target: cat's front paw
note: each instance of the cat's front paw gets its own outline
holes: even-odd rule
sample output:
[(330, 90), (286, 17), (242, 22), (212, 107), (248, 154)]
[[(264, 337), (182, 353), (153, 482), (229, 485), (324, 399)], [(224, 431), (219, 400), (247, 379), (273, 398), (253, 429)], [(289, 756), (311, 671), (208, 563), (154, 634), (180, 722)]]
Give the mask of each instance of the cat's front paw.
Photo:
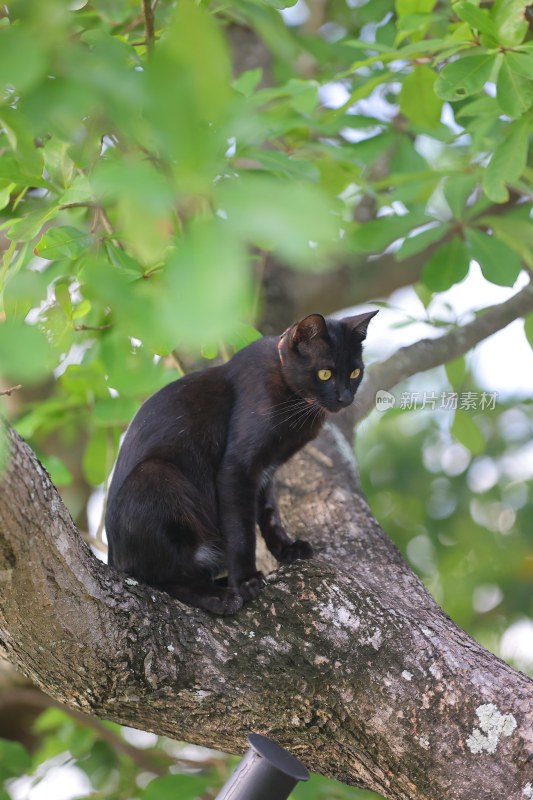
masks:
[(239, 591), (235, 589), (226, 588), (215, 594), (205, 598), (202, 606), (212, 613), (225, 616), (235, 614), (243, 606), (243, 599)]
[(257, 597), (260, 593), (265, 583), (265, 578), (262, 572), (259, 571), (255, 573), (248, 579), (239, 583), (238, 590), (243, 601), (243, 602), (247, 602)]
[(291, 563), (297, 560), (312, 558), (313, 554), (312, 546), (306, 541), (302, 540), (295, 540), (295, 541), (282, 547), (278, 560), (283, 563)]

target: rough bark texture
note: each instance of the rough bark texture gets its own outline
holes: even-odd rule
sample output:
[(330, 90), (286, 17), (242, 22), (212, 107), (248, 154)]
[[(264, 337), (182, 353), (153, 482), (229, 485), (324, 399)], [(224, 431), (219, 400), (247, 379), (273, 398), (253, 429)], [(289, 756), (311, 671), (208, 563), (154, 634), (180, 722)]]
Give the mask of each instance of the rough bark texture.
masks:
[(313, 561), (281, 568), (271, 576), (262, 595), (233, 618), (215, 618), (122, 577), (94, 558), (76, 530), (48, 476), (25, 443), (10, 430), (12, 457), (0, 491), (0, 646), (18, 666), (49, 694), (74, 708), (132, 726), (232, 752), (242, 752), (249, 730), (268, 734), (301, 758), (311, 770), (378, 791), (387, 797), (441, 800), (524, 800), (533, 784), (533, 682), (484, 650), (441, 611), (374, 520), (358, 488), (352, 453), (339, 431), (327, 427), (320, 439), (296, 457), (281, 473), (277, 492), (289, 531), (310, 539), (317, 551)]

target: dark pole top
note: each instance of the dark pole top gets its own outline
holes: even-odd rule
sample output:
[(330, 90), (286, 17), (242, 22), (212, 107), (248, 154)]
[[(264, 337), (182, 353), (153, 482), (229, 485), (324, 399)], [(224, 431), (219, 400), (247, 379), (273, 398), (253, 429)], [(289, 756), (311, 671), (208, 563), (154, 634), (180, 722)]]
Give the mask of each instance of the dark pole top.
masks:
[(248, 741), (251, 747), (264, 759), (276, 769), (296, 781), (307, 781), (309, 778), (309, 773), (305, 767), (299, 760), (286, 750), (276, 743), (266, 737), (252, 732), (248, 737)]

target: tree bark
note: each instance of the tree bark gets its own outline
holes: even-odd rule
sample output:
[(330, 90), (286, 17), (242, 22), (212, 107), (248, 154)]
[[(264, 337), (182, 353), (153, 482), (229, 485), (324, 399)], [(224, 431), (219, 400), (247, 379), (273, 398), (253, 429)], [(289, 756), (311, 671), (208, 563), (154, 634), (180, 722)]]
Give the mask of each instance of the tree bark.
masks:
[(12, 455), (0, 488), (0, 645), (10, 658), (47, 693), (77, 710), (143, 729), (231, 752), (242, 752), (246, 734), (252, 730), (271, 736), (305, 762), (309, 769), (401, 800), (524, 800), (533, 785), (533, 682), (482, 648), (442, 612), (377, 524), (359, 490), (352, 453), (340, 431), (329, 425), (319, 439), (289, 463), (279, 474), (278, 497), (289, 532), (313, 542), (316, 559), (280, 568), (269, 578), (263, 594), (232, 618), (215, 618), (123, 577), (96, 559), (82, 539), (44, 469), (16, 432), (8, 431)]

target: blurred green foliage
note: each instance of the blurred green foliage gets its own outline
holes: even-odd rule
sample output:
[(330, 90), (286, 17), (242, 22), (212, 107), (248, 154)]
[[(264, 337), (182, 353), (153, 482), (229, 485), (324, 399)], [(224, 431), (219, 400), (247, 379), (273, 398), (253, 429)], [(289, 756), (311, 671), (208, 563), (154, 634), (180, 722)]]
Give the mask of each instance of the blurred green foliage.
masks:
[[(394, 246), (398, 261), (434, 245), (420, 278), (429, 290), (439, 292), (464, 278), (474, 257), (489, 281), (512, 286), (523, 264), (533, 267), (533, 248), (528, 203), (518, 202), (532, 190), (527, 148), (531, 126), (533, 47), (519, 1), (499, 0), (486, 10), (471, 2), (400, 0), (330, 4), (322, 28), (285, 26), (279, 10), (294, 3), (235, 0), (226, 3), (162, 0), (155, 4), (152, 38), (139, 0), (105, 2), (13, 0), (0, 19), (0, 229), (5, 244), (0, 277), (0, 372), (8, 386), (53, 381), (47, 398), (26, 409), (18, 426), (37, 448), (54, 431), (64, 438), (83, 430), (87, 449), (82, 460), (88, 482), (107, 474), (115, 456), (118, 433), (147, 395), (171, 379), (182, 354), (229, 354), (255, 337), (261, 260), (272, 252), (292, 269), (320, 270)], [(272, 56), (272, 85), (265, 86), (259, 67), (234, 76), (228, 31), (233, 24), (248, 26), (265, 44)], [(54, 479), (69, 482), (67, 465), (56, 457), (49, 462)], [(359, 222), (356, 208), (370, 197), (376, 209), (372, 219)], [(335, 108), (329, 98), (333, 88), (343, 96)]]
[[(0, 8), (0, 373), (5, 388), (23, 383), (23, 401), (15, 401), (14, 425), (32, 444), (58, 484), (78, 522), (84, 522), (87, 495), (69, 494), (73, 487), (105, 485), (117, 452), (120, 435), (144, 398), (181, 373), (183, 362), (227, 356), (256, 337), (262, 262), (270, 252), (294, 270), (322, 270), (391, 248), (401, 271), (404, 260), (433, 246), (417, 288), (426, 299), (464, 279), (474, 258), (489, 282), (512, 287), (523, 265), (533, 269), (533, 240), (529, 203), (532, 175), (528, 145), (533, 125), (533, 47), (522, 0), (497, 0), (489, 6), (446, 0), (330, 0), (321, 26), (287, 26), (279, 10), (295, 4), (281, 0), (161, 0), (154, 4), (154, 38), (148, 40), (141, 0), (13, 0)], [(447, 611), (487, 646), (497, 649), (499, 634), (514, 619), (533, 612), (528, 584), (531, 580), (531, 490), (509, 476), (505, 461), (531, 437), (531, 407), (507, 404), (484, 416), (458, 413), (453, 419), (393, 410), (361, 430), (359, 454), (365, 488), (375, 512)], [(115, 744), (123, 733), (111, 724), (89, 729), (53, 708), (37, 721), (41, 747), (30, 755), (16, 742), (0, 741), (0, 780), (5, 784), (26, 772), (41, 780), (59, 757), (86, 773), (93, 798), (213, 797), (234, 763), (231, 759), (156, 778)], [(234, 24), (252, 29), (273, 57), (270, 86), (259, 68), (234, 75), (228, 32)], [(372, 797), (316, 776), (293, 795), (301, 800)], [(160, 739), (150, 750), (155, 765), (183, 765), (175, 745)], [(451, 474), (443, 455), (454, 443), (463, 446), (464, 470)], [(476, 472), (498, 476), (484, 492), (474, 489)], [(515, 438), (509, 436), (510, 413), (523, 415)], [(370, 219), (357, 214), (370, 197), (374, 211)], [(533, 316), (528, 317), (525, 331), (533, 347)], [(466, 378), (461, 368), (450, 382)]]
[[(34, 733), (39, 735), (39, 745), (31, 754), (18, 742), (0, 739), (0, 792), (0, 800), (9, 800), (15, 791), (19, 797), (22, 790), (21, 776), (32, 776), (29, 782), (24, 778), (26, 792), (36, 788), (53, 796), (54, 785), (50, 783), (54, 770), (70, 767), (69, 778), (73, 783), (75, 797), (101, 798), (112, 800), (213, 800), (227, 780), (240, 759), (197, 747), (191, 748), (185, 744), (143, 733), (144, 741), (136, 745), (128, 741), (127, 731), (114, 723), (96, 720), (86, 724), (60, 708), (49, 708), (38, 717), (34, 725)], [(312, 775), (309, 782), (299, 784), (290, 796), (296, 800), (370, 800), (379, 797), (369, 792), (361, 792), (317, 775)]]
[[(418, 574), (447, 613), (485, 647), (499, 655), (501, 636), (512, 623), (524, 617), (533, 618), (533, 534), (530, 523), (533, 506), (533, 488), (531, 468), (531, 444), (533, 437), (533, 403), (508, 398), (483, 411), (479, 407), (461, 411), (395, 409), (369, 419), (359, 428), (356, 449), (365, 494), (377, 518), (399, 547), (412, 568)], [(433, 391), (441, 385), (444, 391), (452, 391), (443, 376), (427, 373), (410, 382), (410, 390)], [(467, 373), (461, 382), (478, 400), (482, 393)], [(529, 664), (518, 662), (514, 665), (533, 675), (533, 661)], [(398, 387), (395, 393), (399, 398), (406, 387)]]

